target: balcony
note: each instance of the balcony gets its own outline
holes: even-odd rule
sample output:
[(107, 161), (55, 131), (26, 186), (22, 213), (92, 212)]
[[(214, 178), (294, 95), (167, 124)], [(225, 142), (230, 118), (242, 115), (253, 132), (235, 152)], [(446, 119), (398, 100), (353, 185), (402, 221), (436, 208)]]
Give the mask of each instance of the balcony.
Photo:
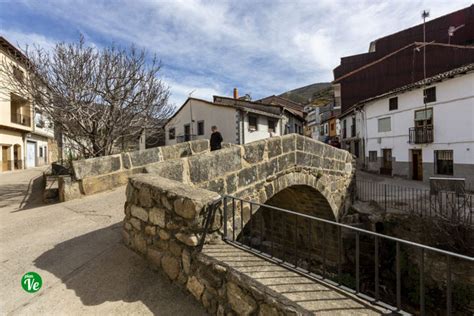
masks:
[(31, 126), (31, 118), (28, 116), (17, 113), (12, 113), (11, 116), (11, 122), (17, 124), (23, 125), (29, 127)]
[(433, 141), (433, 127), (429, 126), (431, 127), (413, 127), (409, 129), (409, 143), (414, 144), (421, 144), (432, 143)]

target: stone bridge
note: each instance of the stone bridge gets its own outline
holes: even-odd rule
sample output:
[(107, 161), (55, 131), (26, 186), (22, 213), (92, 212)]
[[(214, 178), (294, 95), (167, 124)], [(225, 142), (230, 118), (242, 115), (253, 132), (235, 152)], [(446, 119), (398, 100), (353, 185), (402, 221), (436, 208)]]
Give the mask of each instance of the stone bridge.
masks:
[[(148, 164), (142, 168), (145, 173), (131, 176), (127, 187), (123, 235), (124, 241), (128, 246), (146, 258), (152, 268), (162, 271), (174, 282), (186, 288), (212, 314), (225, 315), (232, 312), (241, 315), (275, 315), (349, 312), (366, 315), (379, 313), (358, 298), (305, 278), (222, 242), (222, 231), (224, 223), (230, 231), (233, 226), (222, 221), (222, 196), (230, 195), (262, 203), (266, 203), (336, 221), (340, 219), (353, 181), (354, 172), (353, 159), (349, 153), (299, 135), (286, 135), (211, 152), (204, 150), (192, 155)], [(245, 215), (245, 206), (236, 216), (242, 216), (243, 227), (235, 226), (238, 234), (252, 218)], [(210, 223), (210, 230), (205, 235), (205, 225), (215, 205), (221, 205)], [(183, 146), (194, 146), (192, 141)]]

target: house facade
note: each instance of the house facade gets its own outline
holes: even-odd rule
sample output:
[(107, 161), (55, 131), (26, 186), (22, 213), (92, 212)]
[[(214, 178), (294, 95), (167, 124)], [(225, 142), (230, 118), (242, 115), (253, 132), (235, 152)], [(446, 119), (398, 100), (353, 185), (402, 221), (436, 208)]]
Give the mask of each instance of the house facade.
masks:
[(474, 186), (474, 64), (457, 68), (411, 85), (406, 86), (369, 100), (362, 105), (360, 112), (365, 114), (367, 131), (364, 136), (366, 143), (364, 154), (367, 170), (390, 175), (402, 176), (414, 180), (429, 181), (429, 177), (445, 177), (466, 178), (466, 185)]
[(197, 139), (210, 139), (212, 126), (216, 126), (222, 135), (224, 142), (238, 144), (243, 144), (262, 139), (296, 132), (303, 133), (304, 119), (283, 106), (263, 103), (258, 101), (253, 102), (243, 99), (214, 96), (213, 102), (195, 98), (188, 98), (184, 103), (165, 125), (166, 137), (166, 145)]
[(29, 97), (18, 92), (13, 88), (10, 80), (27, 80), (27, 76), (24, 64), (26, 57), (16, 48), (5, 39), (0, 36), (0, 61), (2, 68), (9, 67), (13, 67), (14, 71), (13, 74), (15, 78), (11, 78), (5, 71), (0, 72), (0, 147), (1, 145), (0, 156), (1, 166), (0, 171), (9, 171), (35, 167), (47, 164), (57, 159), (57, 147), (54, 138), (54, 132), (52, 124), (44, 113), (32, 103)]

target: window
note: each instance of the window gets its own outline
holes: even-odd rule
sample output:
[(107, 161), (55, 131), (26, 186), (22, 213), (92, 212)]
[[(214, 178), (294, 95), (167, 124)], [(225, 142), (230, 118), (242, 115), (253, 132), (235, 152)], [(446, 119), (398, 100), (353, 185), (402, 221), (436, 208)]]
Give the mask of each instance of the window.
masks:
[(249, 123), (249, 131), (256, 131), (258, 130), (258, 126), (257, 124), (258, 120), (257, 116), (253, 115), (249, 115), (248, 117)]
[(175, 138), (175, 128), (170, 128), (168, 132), (169, 138), (169, 140), (174, 140)]
[(331, 131), (334, 131), (335, 129), (335, 123), (331, 123)]
[(200, 135), (204, 135), (205, 131), (204, 126), (204, 121), (198, 121), (197, 124), (197, 134)]
[(398, 97), (394, 97), (389, 99), (389, 109), (390, 111), (395, 110), (399, 109), (398, 108)]
[(43, 157), (43, 148), (41, 145), (39, 148), (39, 157)]
[(436, 101), (436, 87), (430, 87), (432, 88), (425, 89), (424, 92), (424, 101), (425, 103), (434, 102)]
[(23, 71), (18, 68), (19, 67), (14, 66), (13, 69), (13, 75), (16, 80), (21, 83), (23, 83), (24, 75)]
[(355, 137), (356, 135), (356, 119), (354, 115), (352, 118), (351, 133), (351, 137)]
[(276, 121), (272, 119), (268, 119), (268, 132), (273, 133), (276, 131)]
[(434, 172), (437, 174), (444, 175), (453, 175), (453, 151), (451, 150), (435, 150), (434, 153), (435, 168)]
[(429, 109), (424, 109), (415, 111), (415, 119), (414, 117), (416, 127), (429, 127), (433, 125), (433, 109), (431, 108), (427, 108)]
[(387, 132), (391, 131), (391, 118), (389, 117), (384, 118), (378, 119), (378, 132)]
[(377, 151), (369, 151), (369, 162), (377, 162)]

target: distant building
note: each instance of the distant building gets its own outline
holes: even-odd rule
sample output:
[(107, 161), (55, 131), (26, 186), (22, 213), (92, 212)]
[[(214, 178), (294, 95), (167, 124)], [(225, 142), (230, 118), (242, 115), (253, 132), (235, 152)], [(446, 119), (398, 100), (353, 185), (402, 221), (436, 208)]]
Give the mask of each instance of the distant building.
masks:
[[(411, 179), (428, 181), (430, 176), (465, 177), (472, 184), (474, 180), (474, 158), (472, 154), (472, 144), (474, 140), (473, 91), (472, 66), (474, 59), (474, 5), (430, 21), (426, 22), (426, 42), (423, 42), (423, 25), (419, 25), (373, 41), (366, 53), (341, 58), (341, 64), (333, 70), (335, 79), (333, 83), (335, 97), (340, 99), (342, 112), (340, 116), (342, 147), (357, 156), (357, 163), (359, 167), (382, 174), (404, 176)], [(426, 80), (424, 80), (424, 49), (426, 53)], [(448, 29), (458, 27), (456, 32), (449, 36)]]
[(195, 98), (188, 98), (185, 102), (169, 120), (165, 126), (166, 135), (165, 140), (166, 145), (197, 139), (209, 139), (211, 134), (211, 126), (217, 126), (225, 142), (239, 144), (243, 144), (262, 139), (296, 132), (301, 134), (303, 130), (304, 120), (302, 112), (279, 104), (268, 104), (258, 101), (250, 101), (246, 98), (239, 99), (235, 90), (234, 98), (218, 96), (214, 96), (213, 102)]
[(23, 95), (15, 90), (9, 83), (9, 80), (27, 80), (27, 74), (24, 66), (27, 59), (16, 47), (11, 44), (4, 38), (0, 36), (0, 62), (3, 65), (11, 64), (14, 68), (14, 74), (15, 78), (7, 78), (5, 73), (0, 73), (0, 94), (0, 158), (1, 164), (0, 171), (8, 171), (29, 168), (44, 165), (57, 160), (58, 151), (56, 143), (54, 139), (54, 127), (48, 116), (35, 106), (28, 96)]

